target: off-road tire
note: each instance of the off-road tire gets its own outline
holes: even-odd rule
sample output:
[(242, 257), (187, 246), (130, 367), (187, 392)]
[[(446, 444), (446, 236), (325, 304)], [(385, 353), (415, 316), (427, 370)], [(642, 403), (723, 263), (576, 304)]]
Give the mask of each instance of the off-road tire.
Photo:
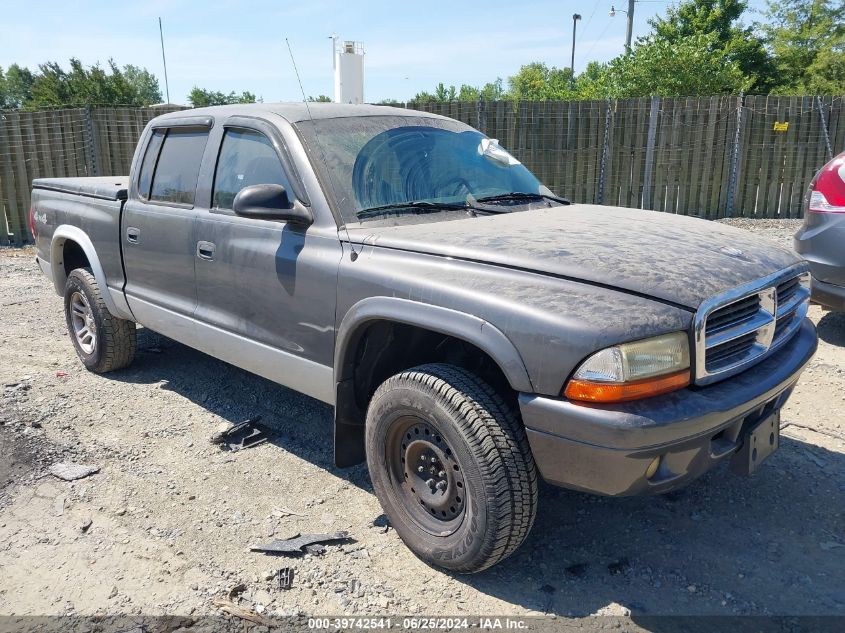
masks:
[[(368, 407), (366, 426), (367, 463), (375, 492), (391, 524), (405, 543), (416, 555), (429, 564), (462, 573), (479, 572), (501, 561), (515, 551), (528, 535), (535, 518), (538, 495), (538, 477), (523, 424), (514, 410), (499, 393), (470, 371), (448, 364), (427, 364), (402, 372), (386, 380), (376, 391)], [(429, 491), (415, 492), (420, 507), (415, 506), (409, 492), (421, 481), (411, 477), (406, 466), (401, 475), (395, 471), (401, 459), (401, 465), (413, 462), (412, 471), (423, 468), (413, 459), (407, 444), (421, 442), (410, 439), (421, 429), (430, 437), (437, 435), (433, 450), (447, 444), (450, 450), (439, 474), (453, 470), (462, 477), (462, 489), (465, 493), (462, 517), (455, 517), (453, 508), (445, 535), (435, 534), (438, 530), (426, 529), (417, 518), (421, 507), (439, 515), (426, 505)], [(441, 481), (443, 494), (452, 489), (454, 482)], [(397, 427), (401, 429), (401, 447), (393, 440)], [(436, 493), (429, 479), (427, 483), (432, 495)], [(421, 462), (427, 467), (427, 457)]]
[[(65, 314), (68, 332), (78, 356), (88, 370), (100, 374), (124, 368), (132, 363), (136, 349), (136, 327), (134, 322), (115, 317), (108, 310), (102, 296), (102, 292), (89, 268), (77, 268), (70, 273), (65, 286), (64, 301)], [(76, 292), (84, 295), (91, 312), (96, 341), (90, 354), (83, 349), (75, 333), (71, 310), (71, 299)]]

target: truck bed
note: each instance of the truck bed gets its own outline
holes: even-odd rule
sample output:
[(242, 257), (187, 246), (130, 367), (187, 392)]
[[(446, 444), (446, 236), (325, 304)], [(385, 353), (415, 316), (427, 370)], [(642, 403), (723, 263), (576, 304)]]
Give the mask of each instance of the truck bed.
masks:
[(55, 191), (108, 200), (123, 200), (127, 199), (129, 176), (110, 176), (108, 177), (78, 177), (56, 178), (41, 178), (33, 180), (33, 188)]

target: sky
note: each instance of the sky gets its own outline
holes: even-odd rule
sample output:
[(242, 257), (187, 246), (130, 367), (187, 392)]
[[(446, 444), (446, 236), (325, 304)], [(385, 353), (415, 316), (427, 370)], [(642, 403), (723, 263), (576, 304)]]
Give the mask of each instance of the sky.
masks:
[[(7, 67), (14, 62), (34, 69), (40, 62), (58, 61), (66, 67), (69, 57), (78, 57), (86, 66), (113, 58), (120, 66), (131, 64), (147, 68), (157, 76), (164, 95), (165, 87), (157, 18), (162, 17), (171, 103), (185, 103), (192, 86), (225, 92), (249, 90), (267, 102), (302, 100), (285, 41), (289, 39), (307, 95), (333, 94), (331, 35), (364, 42), (365, 101), (375, 102), (389, 97), (403, 102), (422, 90), (432, 91), (436, 83), (478, 85), (514, 74), (522, 64), (540, 60), (551, 66), (568, 67), (571, 56), (573, 13), (581, 14), (576, 41), (576, 74), (591, 61), (608, 61), (624, 49), (627, 0), (590, 2), (579, 0), (451, 0), (391, 0), (358, 1), (320, 0), (149, 0), (135, 3), (123, 0), (67, 1), (34, 1), (7, 3), (0, 15), (0, 66)], [(634, 38), (648, 31), (647, 18), (664, 12), (670, 1), (644, 0), (635, 3)], [(751, 9), (763, 9), (764, 0), (751, 0)], [(614, 3), (618, 12), (612, 19), (607, 12)]]

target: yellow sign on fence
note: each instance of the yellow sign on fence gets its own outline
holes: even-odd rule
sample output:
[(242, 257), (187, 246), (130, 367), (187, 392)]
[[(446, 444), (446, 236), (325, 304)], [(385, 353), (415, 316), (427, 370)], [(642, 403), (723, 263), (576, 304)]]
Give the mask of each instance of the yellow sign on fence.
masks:
[(775, 122), (773, 126), (773, 131), (778, 132), (784, 132), (788, 131), (789, 123), (787, 122)]

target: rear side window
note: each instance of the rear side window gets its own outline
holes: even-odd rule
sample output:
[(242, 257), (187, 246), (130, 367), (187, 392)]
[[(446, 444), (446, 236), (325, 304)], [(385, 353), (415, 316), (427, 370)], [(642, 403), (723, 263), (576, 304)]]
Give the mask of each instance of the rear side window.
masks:
[[(154, 173), (149, 198), (154, 201), (168, 202), (193, 205), (195, 196), (199, 171), (209, 132), (205, 129), (187, 128), (188, 129), (174, 128), (168, 130), (163, 142)], [(141, 176), (143, 179), (143, 168)]]
[(291, 191), (281, 163), (269, 139), (261, 133), (251, 130), (230, 128), (226, 130), (222, 143), (215, 176), (213, 199), (213, 206), (220, 209), (232, 209), (233, 201), (238, 192), (245, 187), (257, 184), (279, 184)]

